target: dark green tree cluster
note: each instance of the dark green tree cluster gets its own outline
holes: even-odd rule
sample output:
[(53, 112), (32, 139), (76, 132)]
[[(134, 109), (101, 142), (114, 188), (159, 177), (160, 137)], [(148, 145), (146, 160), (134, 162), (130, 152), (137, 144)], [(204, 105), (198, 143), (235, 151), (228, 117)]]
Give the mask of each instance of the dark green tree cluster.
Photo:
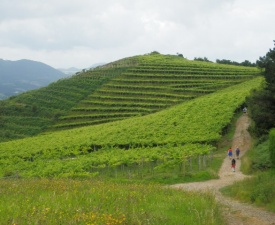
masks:
[(275, 47), (269, 50), (264, 57), (260, 57), (257, 61), (257, 66), (263, 69), (263, 74), (266, 80), (266, 84), (263, 90), (254, 91), (251, 97), (247, 98), (247, 102), (251, 118), (252, 118), (255, 123), (254, 132), (257, 136), (261, 136), (267, 134), (271, 128), (275, 127)]
[[(261, 68), (265, 69), (264, 74), (265, 77), (267, 82), (268, 82), (269, 86), (274, 88), (275, 84), (275, 47), (272, 48), (274, 49), (270, 49), (269, 52), (266, 53), (266, 56), (258, 58), (260, 59), (258, 60), (257, 61), (257, 66), (259, 66)], [(275, 44), (275, 39), (274, 41), (274, 46)]]
[(216, 63), (223, 64), (234, 65), (241, 66), (256, 67), (256, 63), (251, 63), (250, 61), (246, 60), (245, 61), (240, 63), (238, 62), (224, 59), (220, 60), (218, 59), (217, 58)]
[(196, 61), (200, 61), (211, 62), (213, 61), (207, 60), (209, 59), (205, 57), (201, 58), (203, 57), (195, 57), (194, 60)]

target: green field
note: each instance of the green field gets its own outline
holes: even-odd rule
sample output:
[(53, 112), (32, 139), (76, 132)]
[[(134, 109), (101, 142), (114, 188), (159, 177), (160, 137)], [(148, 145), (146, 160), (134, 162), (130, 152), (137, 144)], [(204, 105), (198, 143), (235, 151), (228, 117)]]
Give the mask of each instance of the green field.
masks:
[(98, 225), (139, 224), (149, 225), (170, 224), (179, 224), (218, 225), (223, 224), (223, 220), (221, 216), (220, 206), (215, 202), (214, 196), (207, 194), (187, 193), (162, 187), (158, 185), (120, 184), (106, 182), (85, 180), (87, 181), (60, 179), (33, 179), (29, 180), (6, 180), (0, 182), (0, 188), (1, 192), (0, 199), (0, 225), (15, 224), (20, 224), (24, 225), (31, 224), (56, 225), (60, 224), (83, 225), (87, 225), (94, 224)]

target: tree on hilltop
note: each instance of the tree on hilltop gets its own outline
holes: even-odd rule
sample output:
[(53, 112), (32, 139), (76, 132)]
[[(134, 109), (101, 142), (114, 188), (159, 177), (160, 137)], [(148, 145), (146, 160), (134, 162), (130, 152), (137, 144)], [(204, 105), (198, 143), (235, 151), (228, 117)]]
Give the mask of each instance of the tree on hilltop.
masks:
[(194, 60), (197, 61), (201, 61), (210, 62), (212, 61), (208, 60), (209, 59), (205, 57), (203, 58), (200, 57), (196, 58), (195, 56)]
[(250, 61), (246, 60), (242, 62), (241, 61), (240, 65), (245, 66), (252, 67), (256, 67), (256, 63), (251, 63)]
[(154, 51), (149, 54), (149, 55), (153, 55), (160, 54), (158, 51)]
[(238, 62), (225, 59), (219, 60), (220, 59), (216, 59), (216, 63), (223, 64), (234, 65), (241, 66), (256, 67), (256, 63), (251, 63), (250, 61), (246, 60), (245, 61), (240, 63)]

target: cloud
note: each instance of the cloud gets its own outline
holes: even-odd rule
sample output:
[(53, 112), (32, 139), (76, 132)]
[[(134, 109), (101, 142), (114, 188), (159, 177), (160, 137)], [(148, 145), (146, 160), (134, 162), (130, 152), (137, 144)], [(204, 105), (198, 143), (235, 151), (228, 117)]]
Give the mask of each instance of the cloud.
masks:
[(0, 50), (3, 58), (10, 59), (28, 58), (44, 62), (56, 67), (66, 67), (77, 66), (83, 68), (98, 62), (107, 62), (134, 55), (147, 53), (155, 50), (165, 54), (174, 54), (178, 52), (191, 59), (195, 57), (207, 57), (213, 61), (224, 58), (239, 61), (246, 60), (255, 61), (260, 56), (264, 55), (272, 46), (275, 35), (273, 27), (275, 4), (274, 0), (263, 0), (259, 3), (255, 0), (161, 0), (141, 0), (137, 1), (123, 0), (104, 0), (100, 1), (90, 0), (61, 0), (57, 1), (53, 0), (44, 1), (30, 0), (23, 1), (19, 0), (0, 0)]

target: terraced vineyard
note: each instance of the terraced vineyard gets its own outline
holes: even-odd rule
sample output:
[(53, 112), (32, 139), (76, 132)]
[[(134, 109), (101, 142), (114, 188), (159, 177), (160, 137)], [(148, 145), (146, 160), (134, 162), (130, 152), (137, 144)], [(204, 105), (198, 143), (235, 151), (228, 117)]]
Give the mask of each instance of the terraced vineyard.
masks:
[(216, 92), (177, 105), (153, 114), (109, 123), (41, 134), (35, 137), (0, 143), (0, 176), (11, 176), (17, 173), (22, 177), (37, 176), (86, 176), (90, 177), (96, 175), (98, 171), (105, 168), (128, 167), (153, 162), (160, 162), (159, 166), (153, 163), (152, 169), (181, 166), (191, 156), (207, 155), (215, 149), (215, 145), (222, 135), (222, 129), (229, 124), (236, 110), (243, 104), (245, 97), (249, 95), (251, 90), (260, 88), (263, 80), (261, 76)]
[(108, 66), (119, 67), (127, 65), (135, 65), (136, 66), (127, 67), (123, 72), (107, 82), (94, 92), (85, 98), (66, 115), (60, 117), (58, 122), (53, 127), (58, 128), (79, 127), (77, 126), (91, 125), (125, 119), (129, 117), (140, 116), (156, 112), (191, 99), (207, 94), (212, 93), (223, 88), (245, 81), (254, 77), (259, 74), (258, 68), (252, 68), (220, 65), (209, 63), (190, 61), (176, 56), (146, 55), (128, 59), (128, 64), (123, 64), (119, 61)]
[(60, 80), (44, 88), (27, 92), (4, 101), (0, 101), (0, 141), (5, 141), (18, 138), (22, 138), (35, 135), (43, 131), (48, 130), (65, 129), (98, 124), (121, 120), (132, 117), (136, 117), (154, 113), (181, 103), (251, 79), (259, 74), (259, 70), (255, 68), (236, 66), (223, 65), (214, 63), (191, 61), (178, 56), (155, 54), (149, 54), (122, 59), (105, 65), (101, 67), (82, 72), (69, 78)]
[(49, 125), (53, 124), (58, 117), (65, 114), (81, 100), (87, 98), (85, 97), (93, 92), (105, 82), (106, 82), (114, 76), (121, 73), (122, 68), (111, 68), (109, 69), (101, 69), (99, 73), (98, 70), (88, 71), (75, 75), (70, 78), (62, 79), (49, 85), (49, 86), (36, 90), (30, 91), (3, 101), (0, 101), (0, 141), (4, 141), (12, 139), (21, 138), (37, 134), (48, 128)]

